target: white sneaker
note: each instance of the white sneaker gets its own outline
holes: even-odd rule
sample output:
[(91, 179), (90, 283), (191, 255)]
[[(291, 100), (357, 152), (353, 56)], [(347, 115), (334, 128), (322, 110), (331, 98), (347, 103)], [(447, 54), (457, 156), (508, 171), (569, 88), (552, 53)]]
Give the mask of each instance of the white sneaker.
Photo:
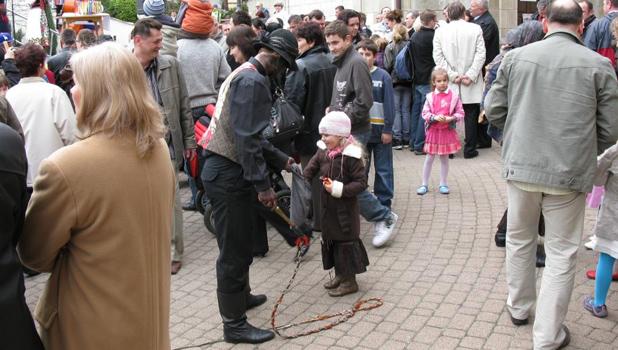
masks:
[(597, 242), (597, 238), (596, 235), (593, 235), (589, 237), (589, 241), (585, 243), (584, 244), (585, 248), (589, 250), (591, 250), (595, 248)]
[(372, 241), (372, 245), (377, 248), (381, 247), (388, 241), (392, 234), (399, 216), (393, 212), (391, 212), (391, 217), (385, 220), (376, 223), (375, 230), (375, 235)]

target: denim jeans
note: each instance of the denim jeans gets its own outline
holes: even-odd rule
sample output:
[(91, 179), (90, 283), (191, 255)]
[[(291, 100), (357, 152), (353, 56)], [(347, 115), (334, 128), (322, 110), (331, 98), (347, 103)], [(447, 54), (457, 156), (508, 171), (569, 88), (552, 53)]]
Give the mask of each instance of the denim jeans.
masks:
[(392, 129), (394, 139), (409, 141), (411, 138), (411, 127), (410, 120), (412, 97), (412, 91), (411, 87), (399, 85), (394, 87), (394, 99), (395, 117)]
[(394, 190), (393, 161), (392, 146), (391, 144), (376, 143), (367, 143), (368, 160), (366, 170), (368, 176), (371, 165), (371, 155), (373, 155), (375, 171), (374, 188), (374, 192), (381, 204), (389, 208), (391, 207)]
[(412, 131), (414, 135), (410, 140), (410, 147), (412, 150), (421, 151), (423, 150), (425, 139), (425, 123), (421, 115), (424, 104), (425, 104), (426, 96), (430, 91), (430, 85), (415, 85), (415, 93), (413, 102), (411, 122), (412, 124)]
[[(385, 220), (389, 218), (391, 214), (391, 210), (380, 202), (377, 197), (372, 194), (366, 189), (357, 196), (359, 203), (361, 217), (362, 216), (366, 221), (373, 222), (377, 222)], [(365, 132), (362, 132), (353, 134), (357, 141), (364, 146), (366, 146), (371, 134), (369, 130)]]

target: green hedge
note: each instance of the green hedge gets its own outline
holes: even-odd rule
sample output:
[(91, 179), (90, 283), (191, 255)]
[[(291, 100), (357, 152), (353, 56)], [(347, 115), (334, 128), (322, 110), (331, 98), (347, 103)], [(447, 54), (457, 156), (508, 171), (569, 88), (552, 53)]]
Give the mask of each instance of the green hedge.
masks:
[(137, 19), (137, 12), (136, 7), (135, 0), (103, 0), (103, 4), (105, 11), (113, 17), (124, 21), (131, 22), (135, 22)]

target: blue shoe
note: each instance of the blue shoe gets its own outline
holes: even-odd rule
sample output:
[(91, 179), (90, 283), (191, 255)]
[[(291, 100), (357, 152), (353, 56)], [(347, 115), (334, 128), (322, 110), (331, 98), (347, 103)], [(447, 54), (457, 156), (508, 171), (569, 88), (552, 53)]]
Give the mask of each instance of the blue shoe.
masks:
[(608, 316), (606, 305), (596, 306), (594, 304), (594, 298), (591, 296), (587, 296), (584, 300), (583, 304), (584, 308), (585, 309), (590, 312), (593, 316), (600, 318), (604, 318)]
[(449, 194), (449, 187), (445, 185), (441, 185), (440, 187), (439, 185), (439, 192), (442, 194)]
[(419, 187), (418, 188), (416, 192), (419, 195), (425, 195), (428, 191), (428, 186), (424, 185), (423, 185)]

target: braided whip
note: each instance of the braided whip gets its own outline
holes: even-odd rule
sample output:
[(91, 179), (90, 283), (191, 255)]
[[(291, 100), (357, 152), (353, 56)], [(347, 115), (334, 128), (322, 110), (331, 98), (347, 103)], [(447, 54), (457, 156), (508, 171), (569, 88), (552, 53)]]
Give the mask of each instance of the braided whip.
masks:
[[(296, 266), (292, 275), (287, 285), (277, 300), (273, 308), (271, 315), (271, 326), (274, 332), (279, 336), (285, 339), (292, 339), (312, 334), (331, 329), (337, 325), (342, 323), (353, 317), (359, 311), (368, 311), (379, 307), (383, 305), (383, 300), (379, 298), (360, 299), (354, 303), (353, 307), (336, 313), (331, 314), (317, 315), (300, 322), (292, 323), (280, 326), (276, 326), (276, 319), (278, 308), (282, 303), (284, 296), (289, 292), (299, 270), (302, 260), (300, 244), (297, 249), (296, 260)], [(284, 334), (279, 331), (301, 325), (303, 325), (329, 319), (339, 317), (331, 322), (319, 327), (289, 335)]]

